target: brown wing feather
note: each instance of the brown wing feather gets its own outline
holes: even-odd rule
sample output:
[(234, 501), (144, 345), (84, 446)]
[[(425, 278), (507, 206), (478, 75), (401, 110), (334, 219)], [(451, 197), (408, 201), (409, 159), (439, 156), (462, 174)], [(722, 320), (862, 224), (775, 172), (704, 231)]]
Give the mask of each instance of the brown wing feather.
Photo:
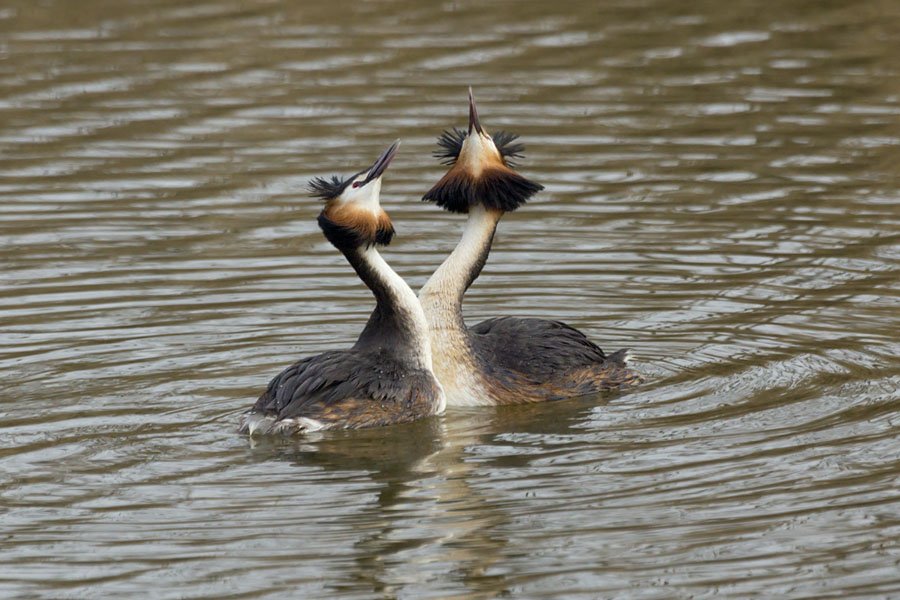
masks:
[(368, 352), (351, 350), (329, 352), (299, 361), (283, 371), (272, 380), (253, 408), (254, 412), (272, 416), (278, 420), (305, 417), (343, 428), (358, 428), (410, 421), (435, 412), (440, 396), (439, 386), (430, 371), (411, 369), (395, 358), (380, 351)]
[(480, 369), (488, 381), (489, 390), (503, 403), (515, 403), (553, 400), (589, 395), (604, 390), (624, 387), (641, 381), (640, 375), (626, 367), (626, 351), (620, 351), (608, 356), (581, 332), (561, 322), (541, 319), (502, 317), (485, 321), (470, 328), (470, 337)]

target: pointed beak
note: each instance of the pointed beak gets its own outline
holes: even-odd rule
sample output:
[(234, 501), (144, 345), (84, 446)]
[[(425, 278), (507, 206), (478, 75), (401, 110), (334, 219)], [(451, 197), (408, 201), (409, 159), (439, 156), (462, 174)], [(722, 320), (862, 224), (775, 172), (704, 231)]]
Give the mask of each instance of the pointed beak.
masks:
[(363, 182), (364, 185), (382, 176), (382, 175), (387, 169), (396, 154), (397, 151), (400, 144), (400, 139), (394, 141), (394, 143), (382, 153), (369, 170), (369, 172), (366, 178)]
[(469, 108), (469, 124), (468, 131), (470, 135), (474, 129), (479, 134), (483, 134), (484, 132), (480, 124), (476, 106), (471, 86), (468, 88)]

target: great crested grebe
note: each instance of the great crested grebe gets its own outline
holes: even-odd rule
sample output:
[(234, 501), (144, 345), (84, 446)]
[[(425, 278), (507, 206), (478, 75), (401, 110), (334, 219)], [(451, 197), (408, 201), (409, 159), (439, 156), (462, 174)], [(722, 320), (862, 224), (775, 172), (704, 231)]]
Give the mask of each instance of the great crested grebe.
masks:
[(434, 371), (442, 385), (449, 405), (487, 405), (537, 402), (585, 396), (638, 383), (642, 377), (627, 367), (628, 350), (621, 350), (609, 355), (579, 331), (561, 322), (541, 319), (508, 317), (492, 318), (467, 329), (462, 314), (462, 297), (484, 268), (498, 222), (504, 213), (515, 210), (544, 187), (523, 177), (512, 169), (508, 160), (520, 156), (524, 147), (515, 141), (518, 136), (505, 132), (491, 136), (481, 127), (473, 95), (469, 88), (469, 129), (445, 131), (439, 139), (440, 150), (435, 154), (452, 167), (423, 197), (451, 212), (469, 214), (460, 242), (418, 293), (428, 321), (434, 355)]
[(407, 422), (443, 412), (446, 398), (432, 371), (432, 356), (426, 317), (414, 292), (380, 255), (374, 246), (389, 244), (394, 233), (392, 222), (379, 203), (382, 175), (396, 154), (399, 141), (393, 144), (368, 168), (348, 178), (314, 179), (310, 184), (311, 193), (325, 200), (325, 206), (318, 217), (318, 223), (328, 241), (343, 253), (358, 275), (374, 294), (376, 306), (357, 342), (349, 349), (328, 352), (296, 362), (274, 378), (249, 412), (242, 416), (239, 427), (240, 433), (293, 433), (334, 428), (360, 428)]

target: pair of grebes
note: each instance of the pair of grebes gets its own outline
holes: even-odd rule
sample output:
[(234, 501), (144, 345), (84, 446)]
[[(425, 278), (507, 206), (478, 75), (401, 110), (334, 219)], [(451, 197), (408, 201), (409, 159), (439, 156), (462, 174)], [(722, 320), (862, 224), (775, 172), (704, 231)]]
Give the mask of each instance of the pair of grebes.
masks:
[(328, 241), (341, 252), (375, 296), (376, 306), (356, 343), (349, 349), (326, 352), (294, 363), (274, 378), (249, 412), (242, 416), (239, 429), (243, 434), (292, 434), (326, 429), (374, 427), (407, 422), (442, 413), (446, 406), (500, 405), (539, 402), (587, 396), (639, 383), (641, 377), (627, 366), (628, 350), (607, 354), (578, 330), (558, 321), (500, 316), (467, 328), (462, 315), (462, 298), (486, 263), (497, 225), (504, 214), (519, 207), (544, 187), (524, 177), (511, 168), (510, 159), (520, 156), (523, 148), (514, 135), (501, 131), (492, 136), (482, 127), (470, 88), (468, 130), (446, 130), (438, 140), (440, 150), (436, 153), (451, 169), (422, 197), (451, 212), (469, 215), (461, 240), (417, 295), (380, 255), (376, 247), (390, 244), (395, 229), (379, 202), (382, 176), (395, 156), (400, 142), (395, 142), (369, 167), (347, 178), (313, 179), (310, 192), (326, 201), (317, 221)]

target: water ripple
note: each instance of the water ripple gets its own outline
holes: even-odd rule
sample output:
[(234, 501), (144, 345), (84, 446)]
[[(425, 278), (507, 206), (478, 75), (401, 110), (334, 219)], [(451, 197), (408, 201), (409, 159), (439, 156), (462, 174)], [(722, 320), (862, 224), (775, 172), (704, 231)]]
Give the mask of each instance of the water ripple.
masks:
[[(900, 263), (894, 126), (900, 109), (889, 9), (876, 0), (852, 7), (678, 5), (661, 1), (571, 4), (563, 15), (554, 6), (528, 3), (358, 4), (205, 1), (191, 4), (162, 0), (149, 4), (15, 2), (0, 11), (0, 298), (0, 521), (4, 530), (0, 592), (11, 597), (186, 596), (421, 597), (893, 597), (900, 589), (898, 321)], [(528, 148), (520, 169), (548, 187), (526, 207), (503, 218), (486, 271), (466, 297), (471, 321), (501, 314), (555, 318), (573, 323), (607, 348), (632, 347), (649, 382), (633, 392), (553, 405), (458, 411), (403, 427), (252, 444), (232, 433), (237, 417), (277, 370), (297, 357), (352, 343), (372, 307), (371, 297), (314, 225), (319, 203), (303, 191), (311, 176), (355, 172), (392, 138), (405, 139), (382, 194), (400, 234), (384, 255), (415, 287), (421, 285), (458, 239), (462, 220), (418, 201), (442, 170), (429, 156), (442, 128), (465, 125), (465, 86), (474, 85), (486, 126), (520, 132)]]

